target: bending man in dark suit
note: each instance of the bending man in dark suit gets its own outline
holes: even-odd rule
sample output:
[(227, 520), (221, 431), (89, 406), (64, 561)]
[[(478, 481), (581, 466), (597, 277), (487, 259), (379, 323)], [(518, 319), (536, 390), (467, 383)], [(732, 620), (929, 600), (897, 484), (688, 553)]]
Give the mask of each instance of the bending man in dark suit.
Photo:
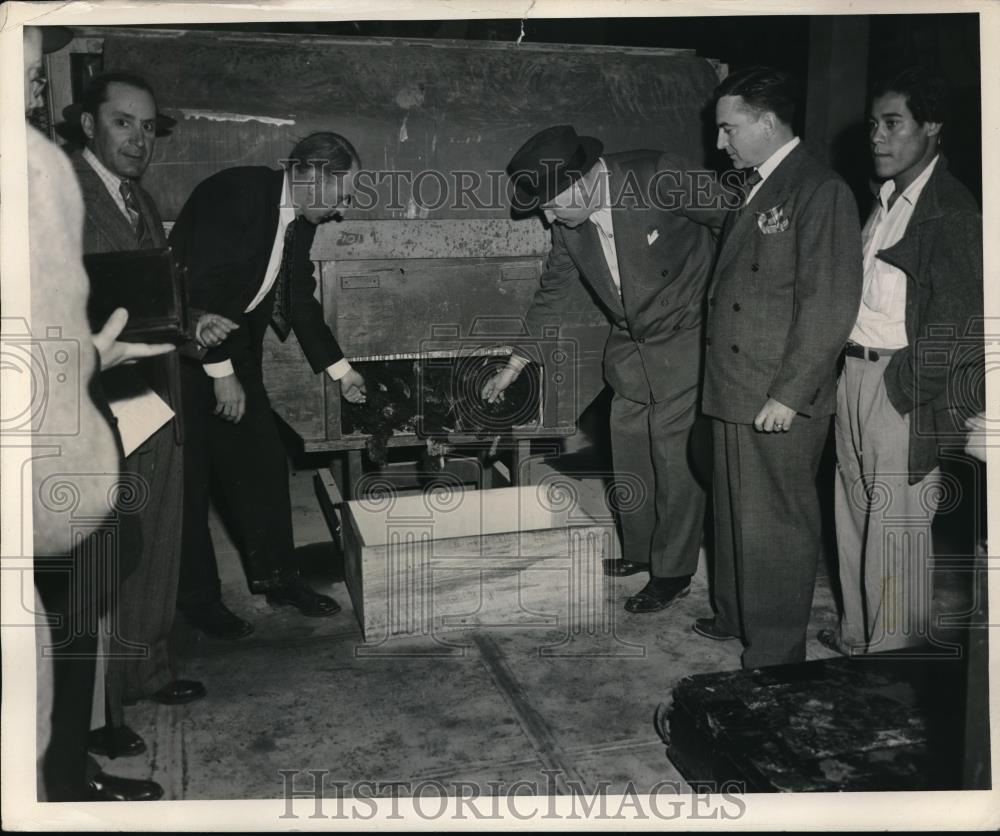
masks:
[[(122, 580), (114, 607), (118, 632), (110, 637), (106, 676), (108, 723), (92, 735), (91, 751), (113, 756), (138, 755), (146, 748), (141, 738), (125, 725), (122, 704), (147, 698), (164, 704), (182, 704), (201, 698), (206, 692), (200, 682), (177, 680), (169, 638), (173, 624), (181, 554), (177, 533), (182, 517), (182, 432), (177, 417), (162, 426), (126, 457), (126, 469), (140, 477), (149, 493), (135, 515), (142, 536), (134, 571)], [(154, 199), (138, 184), (153, 156), (159, 118), (155, 98), (147, 82), (135, 74), (108, 72), (92, 80), (79, 105), (66, 115), (77, 118), (86, 142), (85, 149), (70, 156), (84, 197), (85, 217), (83, 236), (84, 254), (166, 247), (166, 238)], [(178, 357), (173, 352), (165, 357), (145, 360), (135, 366), (124, 366), (102, 373), (102, 384), (111, 403), (151, 390), (178, 415), (181, 409)]]
[(253, 627), (225, 608), (208, 522), (210, 480), (215, 476), (233, 527), (251, 593), (265, 593), (272, 604), (291, 604), (306, 616), (331, 616), (341, 609), (332, 598), (312, 591), (292, 565), (294, 547), (286, 456), (263, 382), (262, 363), (263, 339), (270, 323), (283, 339), (292, 329), (315, 373), (325, 372), (339, 382), (343, 396), (354, 403), (364, 399), (364, 378), (350, 367), (324, 319), (321, 305), (314, 297), (316, 286), (310, 252), (317, 224), (339, 217), (351, 201), (360, 158), (349, 142), (335, 133), (316, 133), (299, 142), (285, 168), (245, 167), (223, 170), (199, 184), (185, 204), (170, 235), (170, 242), (189, 271), (191, 305), (223, 316), (240, 326), (219, 346), (208, 351), (201, 363), (182, 363), (186, 428), (184, 547), (178, 605), (191, 621), (208, 633), (229, 638), (248, 634)]
[[(546, 322), (558, 325), (571, 284), (584, 280), (594, 292), (612, 325), (604, 356), (604, 376), (614, 391), (611, 415), (612, 448), (615, 472), (636, 478), (643, 488), (636, 502), (621, 511), (624, 560), (608, 563), (607, 573), (623, 575), (649, 569), (651, 578), (644, 588), (626, 602), (626, 610), (637, 613), (660, 611), (688, 592), (691, 577), (697, 568), (706, 496), (692, 473), (688, 452), (689, 435), (697, 414), (702, 348), (702, 308), (715, 250), (714, 229), (721, 227), (725, 209), (714, 183), (696, 181), (690, 165), (676, 156), (655, 151), (635, 151), (601, 156), (602, 144), (594, 138), (578, 136), (570, 126), (556, 126), (534, 136), (515, 154), (508, 167), (521, 209), (541, 209), (552, 228), (552, 249), (526, 319), (530, 333), (537, 338)], [(516, 378), (526, 361), (514, 353), (506, 368), (484, 386), (483, 397), (493, 400)]]
[(703, 409), (713, 420), (716, 551), (714, 588), (717, 616), (696, 621), (695, 631), (712, 639), (743, 638), (745, 668), (803, 661), (821, 537), (816, 475), (833, 414), (837, 363), (857, 311), (861, 284), (860, 234), (855, 200), (843, 180), (809, 156), (791, 129), (796, 99), (792, 81), (783, 73), (765, 68), (751, 68), (730, 75), (715, 91), (718, 146), (729, 154), (735, 168), (748, 170), (746, 198), (741, 208), (727, 219), (710, 288)]

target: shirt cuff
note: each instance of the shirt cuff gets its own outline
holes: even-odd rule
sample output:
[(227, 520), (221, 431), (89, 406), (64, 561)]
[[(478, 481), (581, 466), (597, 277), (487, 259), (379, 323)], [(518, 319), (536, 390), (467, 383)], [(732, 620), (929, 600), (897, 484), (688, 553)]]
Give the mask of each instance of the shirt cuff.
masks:
[(344, 358), (325, 368), (326, 373), (335, 381), (338, 381), (346, 375), (352, 368), (346, 358)]
[(217, 363), (203, 364), (203, 369), (208, 376), (214, 378), (221, 378), (230, 376), (234, 374), (234, 369), (231, 360), (228, 359)]
[(529, 364), (530, 360), (526, 357), (515, 352), (513, 352), (508, 359), (508, 367), (519, 374), (523, 369), (523, 368)]

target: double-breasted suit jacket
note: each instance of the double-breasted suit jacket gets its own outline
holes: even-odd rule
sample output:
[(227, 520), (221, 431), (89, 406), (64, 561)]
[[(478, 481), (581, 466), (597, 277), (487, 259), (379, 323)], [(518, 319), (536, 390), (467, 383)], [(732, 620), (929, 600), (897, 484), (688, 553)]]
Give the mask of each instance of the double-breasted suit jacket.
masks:
[[(765, 179), (746, 206), (728, 217), (709, 291), (703, 411), (713, 419), (716, 570), (713, 584), (719, 629), (744, 639), (744, 667), (797, 662), (805, 658), (805, 639), (822, 536), (816, 476), (835, 407), (835, 386), (839, 359), (857, 315), (862, 285), (861, 239), (856, 203), (846, 183), (796, 145)], [(770, 398), (797, 412), (788, 431), (758, 432), (752, 423)]]
[(749, 206), (728, 217), (709, 292), (706, 337), (706, 374), (703, 407), (706, 414), (734, 423), (751, 423), (770, 397), (806, 417), (823, 418), (835, 412), (836, 364), (856, 318), (861, 292), (861, 257), (857, 205), (848, 187), (837, 175), (817, 162), (799, 144), (761, 185)]

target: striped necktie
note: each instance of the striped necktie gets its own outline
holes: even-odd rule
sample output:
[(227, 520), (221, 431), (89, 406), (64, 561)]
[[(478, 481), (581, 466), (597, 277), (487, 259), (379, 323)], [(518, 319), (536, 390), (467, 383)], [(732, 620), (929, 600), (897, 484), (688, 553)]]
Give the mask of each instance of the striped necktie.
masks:
[(146, 224), (133, 188), (131, 181), (127, 179), (123, 179), (120, 184), (119, 191), (122, 197), (136, 235), (136, 239), (138, 243), (142, 244), (146, 233)]
[(275, 331), (283, 342), (291, 331), (292, 304), (291, 295), (291, 282), (294, 269), (294, 244), (296, 221), (292, 221), (286, 228), (282, 254), (277, 278), (275, 284), (275, 294), (271, 322)]

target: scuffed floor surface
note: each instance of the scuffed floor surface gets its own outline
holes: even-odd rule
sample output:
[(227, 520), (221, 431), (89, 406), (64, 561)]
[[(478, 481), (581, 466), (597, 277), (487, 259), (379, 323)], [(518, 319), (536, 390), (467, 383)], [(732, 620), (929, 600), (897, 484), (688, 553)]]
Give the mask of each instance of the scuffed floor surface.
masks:
[[(568, 656), (542, 656), (538, 649), (566, 637), (557, 629), (502, 628), (447, 635), (446, 644), (430, 638), (400, 640), (374, 647), (363, 644), (345, 587), (331, 568), (330, 536), (313, 491), (311, 470), (291, 475), (296, 537), (302, 559), (318, 589), (332, 594), (344, 610), (330, 619), (305, 619), (291, 609), (275, 609), (247, 592), (238, 558), (219, 526), (215, 528), (226, 603), (257, 627), (253, 636), (234, 642), (209, 639), (187, 626), (179, 616), (176, 630), (180, 676), (204, 682), (208, 697), (187, 706), (166, 707), (144, 702), (127, 710), (127, 721), (150, 745), (145, 756), (106, 763), (109, 772), (132, 777), (150, 777), (163, 784), (166, 800), (282, 799), (285, 781), (294, 778), (296, 789), (309, 788), (317, 769), (329, 795), (358, 793), (359, 782), (403, 782), (402, 796), (426, 781), (451, 793), (474, 785), (481, 796), (504, 792), (519, 780), (540, 794), (650, 792), (687, 791), (688, 787), (669, 761), (652, 722), (657, 705), (668, 698), (673, 684), (689, 674), (739, 669), (739, 643), (704, 640), (690, 631), (694, 618), (710, 614), (704, 564), (694, 579), (691, 594), (663, 613), (632, 615), (623, 610), (624, 601), (646, 583), (642, 574), (616, 580), (613, 586), (615, 624), (596, 644), (579, 641), (566, 645)], [(835, 610), (828, 582), (822, 576), (816, 592), (810, 638), (810, 659), (831, 655), (814, 640), (817, 629), (834, 625)], [(597, 480), (580, 486), (598, 504), (603, 493)]]

